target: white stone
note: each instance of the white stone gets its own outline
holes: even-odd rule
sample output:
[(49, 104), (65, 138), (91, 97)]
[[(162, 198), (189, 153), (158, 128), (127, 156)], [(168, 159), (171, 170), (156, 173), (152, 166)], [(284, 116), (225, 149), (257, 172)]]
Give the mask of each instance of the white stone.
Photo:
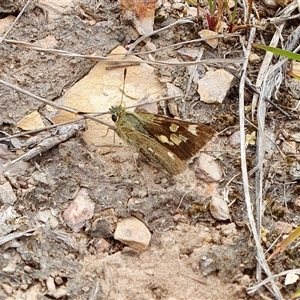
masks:
[(17, 200), (17, 198), (9, 182), (5, 182), (4, 184), (0, 185), (0, 202), (4, 204), (8, 204), (13, 205)]
[(220, 195), (216, 195), (212, 197), (210, 204), (210, 211), (213, 216), (216, 220), (218, 220), (222, 221), (230, 219), (229, 209), (227, 204)]
[(150, 242), (151, 238), (151, 234), (147, 227), (142, 222), (137, 219), (133, 217), (129, 217), (124, 219), (117, 224), (117, 226), (116, 230), (114, 234), (114, 238), (131, 247), (140, 251), (145, 251), (147, 248)]
[(194, 168), (196, 176), (196, 177), (201, 179), (205, 181), (205, 182), (209, 182), (220, 181), (222, 177), (222, 171), (220, 166), (215, 160), (215, 158), (205, 153), (201, 153), (199, 156)]
[(198, 81), (198, 92), (200, 96), (202, 101), (206, 103), (222, 103), (229, 89), (234, 76), (224, 70), (220, 70), (212, 71), (208, 71), (204, 77)]

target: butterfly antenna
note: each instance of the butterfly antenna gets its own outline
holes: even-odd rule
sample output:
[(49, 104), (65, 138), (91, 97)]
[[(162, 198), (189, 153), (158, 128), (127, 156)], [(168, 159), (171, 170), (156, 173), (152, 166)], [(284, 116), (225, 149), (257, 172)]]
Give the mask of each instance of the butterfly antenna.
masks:
[(122, 106), (124, 96), (125, 88), (125, 84), (127, 72), (127, 68), (124, 69), (123, 80), (122, 93), (121, 100), (121, 104)]

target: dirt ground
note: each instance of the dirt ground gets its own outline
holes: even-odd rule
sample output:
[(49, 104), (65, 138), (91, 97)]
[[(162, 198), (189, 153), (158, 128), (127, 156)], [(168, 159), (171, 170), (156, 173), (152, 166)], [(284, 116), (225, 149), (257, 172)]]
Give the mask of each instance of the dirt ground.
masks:
[[(53, 142), (54, 137), (65, 133), (55, 128), (0, 141), (0, 194), (0, 248), (0, 299), (166, 299), (170, 300), (241, 299), (273, 299), (272, 293), (263, 286), (257, 293), (248, 294), (247, 288), (256, 284), (257, 253), (246, 208), (239, 142), (239, 80), (235, 77), (223, 102), (210, 104), (199, 101), (196, 82), (192, 82), (188, 95), (158, 108), (159, 112), (212, 126), (218, 134), (203, 150), (214, 160), (215, 172), (221, 174), (219, 179), (195, 176), (196, 159), (189, 164), (187, 171), (177, 176), (170, 176), (154, 168), (116, 137), (105, 125), (89, 121), (67, 139)], [(20, 128), (20, 120), (35, 111), (39, 113), (44, 124), (48, 126), (69, 120), (67, 114), (13, 88), (3, 81), (54, 103), (86, 111), (93, 109), (95, 100), (104, 95), (109, 100), (102, 100), (96, 111), (107, 111), (114, 104), (120, 103), (124, 68), (108, 70), (106, 62), (76, 56), (73, 54), (107, 56), (118, 47), (127, 47), (140, 37), (116, 1), (64, 1), (32, 0), (0, 45), (0, 137), (26, 132)], [(290, 119), (269, 102), (265, 119), (265, 131), (268, 137), (265, 142), (263, 189), (262, 248), (266, 251), (278, 237), (282, 240), (280, 225), (293, 229), (299, 225), (299, 139), (297, 135), (299, 128), (299, 83), (287, 76), (272, 100), (289, 114)], [(153, 100), (170, 95), (169, 90), (173, 89), (184, 94), (190, 78), (191, 66), (180, 66), (175, 63), (191, 61), (191, 57), (182, 55), (182, 51), (205, 50), (202, 59), (231, 59), (237, 62), (223, 63), (199, 64), (195, 72), (200, 79), (206, 72), (227, 67), (238, 73), (243, 61), (243, 39), (247, 39), (249, 32), (243, 28), (236, 31), (236, 36), (219, 39), (217, 48), (213, 49), (204, 42), (195, 42), (151, 53), (153, 61), (166, 61), (171, 63), (128, 67), (128, 77), (125, 84), (137, 98), (149, 97)], [(194, 16), (193, 22), (174, 26), (151, 37), (151, 43), (140, 42), (134, 51), (148, 51), (154, 44), (156, 49), (182, 42), (199, 39), (198, 31), (208, 27), (204, 18), (197, 22)], [(259, 184), (254, 170), (258, 153), (253, 132), (257, 130), (256, 105), (252, 102), (253, 91), (245, 88), (245, 109), (247, 141), (246, 156), (252, 204), (256, 208), (255, 186)], [(114, 233), (119, 222), (132, 216), (145, 224), (151, 234), (151, 241), (145, 251), (139, 251), (115, 239)], [(183, 1), (160, 1), (157, 6), (154, 30), (162, 28), (184, 17)], [(298, 245), (292, 245), (268, 263), (273, 274), (300, 267)], [(2, 0), (0, 4), (0, 35), (4, 34), (12, 20), (19, 15), (26, 2)], [(67, 211), (78, 197), (83, 197), (86, 205), (82, 222), (71, 226), (68, 221)], [(11, 166), (10, 162), (27, 153), (39, 143), (48, 139), (53, 145), (32, 158), (20, 161)], [(258, 26), (255, 42), (269, 44), (275, 30), (274, 24)], [(247, 70), (247, 76), (254, 84), (265, 52), (253, 49), (258, 58), (250, 63)], [(277, 277), (276, 282), (284, 300), (299, 288), (298, 282), (288, 285), (284, 284), (284, 277)], [(286, 21), (282, 34), (285, 42), (298, 25), (298, 19)], [(225, 218), (218, 217), (220, 206), (214, 209), (211, 203), (215, 195), (219, 195), (225, 204)], [(259, 3), (257, 9), (262, 19), (275, 16), (276, 10)], [(34, 49), (33, 45), (41, 48), (68, 51), (70, 55)], [(114, 126), (110, 116), (104, 115), (101, 120)], [(146, 53), (137, 57), (152, 60)], [(239, 8), (239, 18), (243, 19), (243, 9)], [(127, 105), (137, 103), (128, 97)], [(202, 9), (207, 9), (207, 4), (201, 3)], [(75, 219), (83, 216), (71, 215)]]

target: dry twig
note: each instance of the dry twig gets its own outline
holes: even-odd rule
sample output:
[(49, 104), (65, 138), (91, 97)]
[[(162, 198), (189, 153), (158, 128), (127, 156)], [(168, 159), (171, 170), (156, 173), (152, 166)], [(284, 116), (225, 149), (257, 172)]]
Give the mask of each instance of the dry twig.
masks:
[(6, 171), (12, 166), (13, 166), (20, 161), (27, 161), (34, 157), (43, 153), (61, 143), (69, 139), (73, 136), (79, 131), (85, 129), (85, 123), (81, 122), (81, 123), (62, 127), (55, 130), (55, 132), (52, 137), (47, 138), (40, 143), (35, 147), (34, 148), (29, 150), (28, 152), (14, 160), (4, 165), (4, 170)]

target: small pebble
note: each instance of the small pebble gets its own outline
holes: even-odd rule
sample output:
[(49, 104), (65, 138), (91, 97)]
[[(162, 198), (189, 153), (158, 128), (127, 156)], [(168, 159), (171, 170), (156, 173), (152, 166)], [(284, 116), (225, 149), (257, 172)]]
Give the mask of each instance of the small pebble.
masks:
[(51, 277), (48, 277), (46, 281), (46, 284), (48, 291), (52, 292), (50, 291), (55, 291), (56, 289), (54, 281), (54, 278), (50, 276)]
[(55, 278), (55, 282), (58, 286), (59, 285), (63, 284), (63, 279), (61, 277), (57, 276)]
[(11, 286), (5, 283), (4, 284), (3, 282), (2, 287), (4, 291), (7, 295), (12, 295), (12, 292), (13, 290)]

